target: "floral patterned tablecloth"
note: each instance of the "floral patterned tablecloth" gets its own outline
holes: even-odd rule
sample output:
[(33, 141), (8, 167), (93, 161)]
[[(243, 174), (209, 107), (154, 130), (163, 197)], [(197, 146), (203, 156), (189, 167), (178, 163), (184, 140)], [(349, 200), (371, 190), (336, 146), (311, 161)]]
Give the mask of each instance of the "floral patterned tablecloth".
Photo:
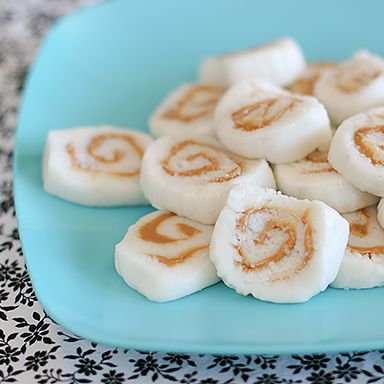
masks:
[(197, 355), (150, 352), (107, 348), (77, 337), (62, 328), (46, 316), (35, 296), (25, 265), (18, 234), (12, 195), (12, 159), (15, 127), (20, 94), (28, 67), (33, 59), (41, 37), (52, 22), (59, 16), (78, 6), (86, 5), (90, 0), (0, 0), (0, 383), (90, 383), (119, 384), (127, 382), (138, 383), (168, 383), (172, 382), (201, 384), (236, 383), (267, 384), (300, 383), (325, 384), (332, 383), (384, 383), (384, 351), (324, 354), (271, 356), (257, 355), (224, 356), (203, 354)]

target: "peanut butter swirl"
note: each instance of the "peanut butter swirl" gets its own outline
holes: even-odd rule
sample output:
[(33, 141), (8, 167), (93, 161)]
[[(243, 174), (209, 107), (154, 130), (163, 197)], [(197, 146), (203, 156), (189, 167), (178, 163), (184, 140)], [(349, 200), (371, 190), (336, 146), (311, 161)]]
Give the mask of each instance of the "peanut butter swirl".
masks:
[(370, 219), (370, 215), (367, 209), (363, 208), (355, 212), (358, 216), (359, 221), (350, 222), (350, 230), (352, 235), (359, 237), (363, 237), (367, 236), (368, 232), (368, 228)]
[(234, 124), (234, 128), (249, 132), (250, 132), (267, 127), (281, 118), (287, 113), (295, 108), (302, 101), (288, 96), (281, 96), (273, 98), (267, 99), (256, 103), (245, 106), (232, 114), (232, 119)]
[[(171, 223), (169, 219), (178, 219), (178, 216), (171, 212), (165, 212), (160, 214), (151, 220), (143, 224), (138, 230), (138, 234), (141, 240), (146, 242), (164, 245), (180, 243), (190, 240), (200, 234), (201, 230), (191, 225), (181, 222)], [(168, 257), (152, 253), (147, 253), (147, 255), (170, 267), (180, 264), (188, 260), (201, 251), (208, 250), (210, 244), (202, 244), (204, 245), (188, 246), (172, 257)], [(166, 232), (170, 230), (169, 226), (174, 225), (181, 236), (175, 237), (170, 236), (159, 231), (160, 225), (163, 225), (163, 230)]]
[(374, 166), (384, 166), (384, 125), (377, 125), (379, 126), (361, 128), (355, 131), (354, 136), (354, 141), (359, 151), (363, 156), (367, 157)]
[[(127, 177), (137, 176), (140, 172), (140, 161), (136, 169), (129, 171), (118, 171), (107, 167), (113, 165), (117, 165), (121, 162), (132, 152), (140, 159), (142, 158), (144, 151), (140, 145), (131, 135), (123, 134), (107, 133), (109, 134), (101, 134), (92, 138), (86, 148), (86, 154), (89, 158), (85, 161), (80, 159), (79, 155), (73, 143), (67, 143), (66, 150), (71, 159), (72, 167), (76, 168), (83, 171), (93, 173), (104, 173), (116, 176)], [(108, 143), (111, 139), (124, 144), (125, 148), (124, 150), (118, 148), (113, 151), (107, 156), (103, 155), (99, 151), (102, 146)]]
[(324, 163), (328, 163), (327, 154), (326, 152), (315, 151), (306, 156), (305, 160), (315, 163), (319, 164)]
[(166, 221), (168, 219), (172, 217), (177, 217), (174, 213), (170, 212), (166, 212), (156, 217), (152, 220), (142, 225), (139, 230), (139, 235), (142, 240), (155, 243), (162, 244), (168, 244), (173, 243), (179, 241), (190, 239), (199, 233), (202, 233), (199, 229), (183, 223), (177, 223), (176, 227), (179, 232), (184, 235), (182, 238), (176, 238), (176, 239), (160, 233), (158, 230), (159, 225)]
[(298, 227), (301, 226), (304, 232), (303, 237), (303, 246), (302, 255), (293, 270), (283, 273), (274, 275), (269, 279), (272, 281), (282, 280), (288, 278), (304, 269), (312, 257), (313, 252), (312, 235), (312, 228), (309, 221), (309, 212), (308, 210), (300, 217), (286, 209), (282, 208), (271, 208), (265, 207), (257, 209), (250, 209), (244, 212), (238, 222), (237, 228), (240, 233), (245, 233), (251, 216), (262, 218), (265, 222), (264, 226), (257, 234), (253, 242), (255, 246), (262, 246), (273, 237), (273, 231), (277, 231), (281, 233), (284, 239), (276, 251), (272, 254), (256, 262), (250, 262), (247, 258), (246, 251), (238, 236), (237, 250), (241, 260), (235, 263), (240, 266), (244, 272), (249, 272), (256, 271), (268, 268), (271, 263), (278, 263), (285, 258), (292, 257), (292, 252), (298, 245)]
[(199, 84), (191, 87), (176, 104), (164, 112), (163, 118), (174, 120), (178, 120), (186, 123), (206, 117), (212, 114), (217, 103), (224, 91), (223, 88), (207, 84)]
[(361, 254), (362, 255), (368, 256), (371, 259), (373, 255), (379, 255), (384, 253), (384, 246), (363, 247), (358, 246), (354, 246), (349, 244), (348, 247), (348, 248), (354, 252), (357, 252)]
[[(327, 152), (323, 152), (316, 150), (308, 155), (304, 158), (305, 162), (299, 162), (303, 168), (303, 173), (338, 173), (331, 165), (328, 161), (327, 156)], [(305, 161), (310, 163), (310, 167), (306, 167)]]
[(204, 250), (208, 250), (209, 246), (210, 245), (206, 245), (202, 246), (198, 246), (190, 248), (182, 252), (176, 256), (171, 258), (166, 257), (159, 255), (153, 254), (149, 254), (149, 256), (166, 265), (169, 267), (175, 266), (184, 262), (185, 262), (191, 258), (197, 253)]
[(360, 65), (352, 66), (346, 70), (341, 69), (335, 73), (335, 80), (337, 88), (342, 92), (347, 93), (351, 93), (356, 92), (367, 86), (374, 80), (381, 75), (382, 75), (382, 71), (364, 66)]
[(314, 93), (314, 88), (316, 83), (320, 76), (324, 71), (335, 67), (337, 63), (329, 62), (320, 62), (316, 63), (309, 64), (307, 71), (304, 75), (300, 77), (292, 84), (287, 88), (292, 92), (312, 96)]
[(236, 157), (229, 154), (225, 151), (212, 145), (206, 143), (202, 143), (192, 140), (185, 140), (178, 143), (171, 148), (168, 156), (161, 161), (162, 168), (167, 174), (171, 176), (204, 178), (207, 182), (214, 183), (219, 183), (229, 181), (241, 175), (243, 171), (244, 164)]
[[(350, 235), (363, 239), (369, 235), (370, 224), (373, 219), (371, 216), (369, 209), (365, 208), (359, 210), (355, 212), (355, 220), (349, 219), (350, 229)], [(371, 259), (373, 255), (377, 255), (384, 254), (384, 245), (377, 245), (368, 247), (364, 246), (356, 245), (352, 245), (349, 240), (348, 247), (352, 252), (359, 253), (364, 256), (367, 256)], [(383, 231), (380, 229), (381, 233)]]

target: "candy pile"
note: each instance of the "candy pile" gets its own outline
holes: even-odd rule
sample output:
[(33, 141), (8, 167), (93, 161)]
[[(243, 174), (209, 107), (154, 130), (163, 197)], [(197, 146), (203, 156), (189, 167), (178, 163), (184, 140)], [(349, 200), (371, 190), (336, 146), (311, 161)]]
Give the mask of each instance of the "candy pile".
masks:
[(384, 285), (384, 203), (378, 200), (384, 196), (384, 60), (363, 50), (344, 63), (306, 63), (299, 45), (289, 37), (249, 50), (205, 59), (201, 64), (198, 83), (181, 85), (162, 101), (148, 121), (152, 136), (136, 130), (106, 126), (76, 128), (49, 132), (43, 164), (44, 186), (47, 192), (73, 202), (94, 206), (134, 205), (148, 202), (158, 210), (143, 217), (128, 229), (126, 236), (116, 247), (115, 258), (116, 269), (129, 285), (151, 299), (159, 302), (173, 300), (198, 291), (221, 280), (240, 294), (278, 303), (304, 302), (330, 286), (338, 288), (367, 288)]

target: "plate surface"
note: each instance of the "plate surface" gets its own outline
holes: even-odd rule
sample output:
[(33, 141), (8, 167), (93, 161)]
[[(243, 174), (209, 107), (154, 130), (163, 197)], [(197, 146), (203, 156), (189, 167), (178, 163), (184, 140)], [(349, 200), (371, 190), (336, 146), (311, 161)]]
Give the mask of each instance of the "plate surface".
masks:
[(210, 2), (203, 0), (132, 1), (113, 1), (80, 11), (60, 21), (50, 32), (31, 71), (24, 96), (17, 134), (14, 175), (17, 216), (24, 251), (32, 281), (38, 297), (49, 315), (58, 322), (78, 335), (109, 345), (154, 350), (223, 353), (270, 353), (327, 351), (378, 348), (384, 346), (384, 329), (382, 323), (384, 315), (384, 289), (353, 291), (328, 290), (307, 303), (298, 305), (275, 305), (240, 296), (221, 284), (175, 302), (164, 304), (152, 303), (125, 285), (114, 270), (113, 260), (114, 246), (123, 236), (129, 226), (152, 208), (146, 207), (104, 209), (81, 207), (50, 196), (43, 191), (41, 175), (41, 156), (48, 130), (81, 125), (108, 123), (146, 130), (147, 116), (168, 91), (181, 82), (195, 79), (197, 65), (203, 56), (255, 45), (285, 35), (291, 35), (299, 41), (310, 60), (347, 58), (354, 50), (365, 47), (379, 54), (384, 54), (380, 30), (384, 11), (384, 2), (371, 1), (368, 8), (365, 2), (337, 1), (283, 1), (223, 0)]

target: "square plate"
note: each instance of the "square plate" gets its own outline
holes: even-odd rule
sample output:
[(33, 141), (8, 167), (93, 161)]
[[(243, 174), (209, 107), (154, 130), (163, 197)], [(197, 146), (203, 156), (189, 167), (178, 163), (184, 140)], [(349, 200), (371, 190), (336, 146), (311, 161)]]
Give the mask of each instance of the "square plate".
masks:
[(79, 335), (109, 345), (141, 349), (217, 353), (255, 353), (314, 352), (383, 347), (384, 289), (345, 291), (330, 289), (302, 305), (276, 305), (237, 295), (234, 291), (220, 284), (178, 301), (165, 304), (152, 303), (126, 285), (115, 271), (113, 262), (114, 246), (124, 235), (128, 227), (152, 208), (143, 207), (104, 209), (84, 207), (69, 203), (49, 195), (42, 190), (41, 157), (48, 130), (74, 126), (107, 123), (146, 130), (148, 116), (165, 94), (179, 83), (195, 79), (198, 62), (205, 56), (255, 45), (289, 34), (298, 40), (310, 60), (343, 59), (362, 46), (384, 55), (384, 48), (379, 30), (384, 12), (384, 3), (379, 1), (364, 2), (338, 1), (274, 1), (232, 0), (210, 1), (164, 0), (160, 1), (138, 0), (134, 1), (110, 1), (78, 12), (61, 20), (50, 32), (31, 71), (24, 96), (17, 134), (14, 175), (17, 215), (25, 257), (37, 296), (50, 316), (65, 327)]

